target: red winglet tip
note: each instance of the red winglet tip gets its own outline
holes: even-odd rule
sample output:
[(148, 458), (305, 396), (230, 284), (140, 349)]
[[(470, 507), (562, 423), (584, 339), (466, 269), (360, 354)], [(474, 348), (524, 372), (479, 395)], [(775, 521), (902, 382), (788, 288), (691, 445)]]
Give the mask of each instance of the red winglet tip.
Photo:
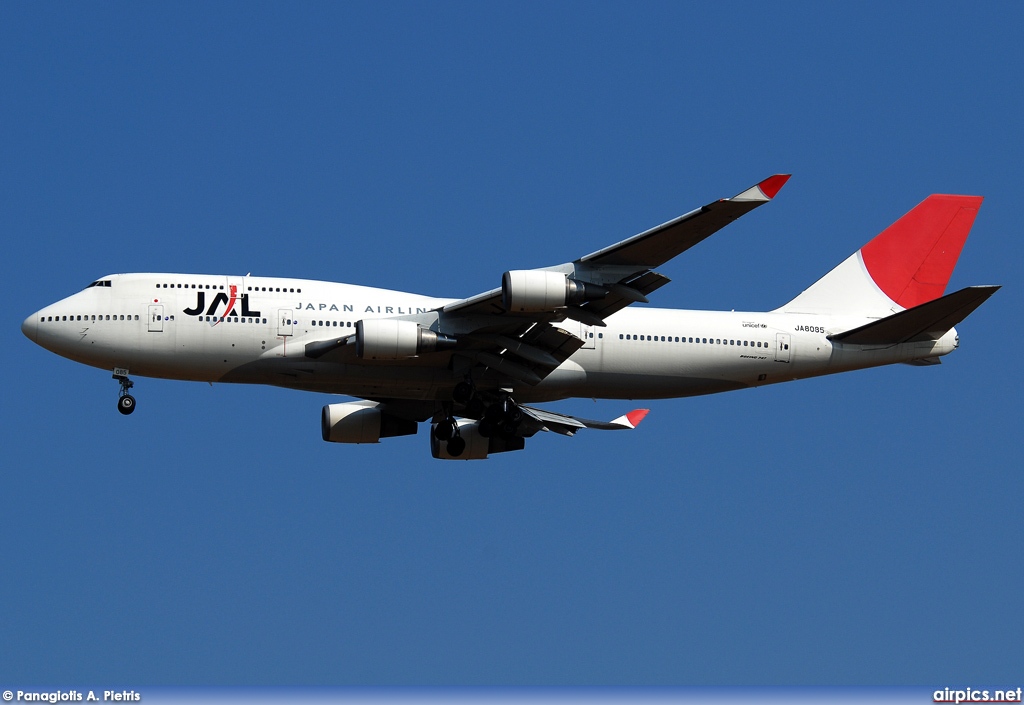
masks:
[(626, 417), (629, 422), (634, 428), (639, 425), (649, 412), (649, 409), (636, 409), (626, 414)]
[(791, 174), (776, 174), (764, 180), (757, 185), (768, 199), (773, 199), (791, 177)]

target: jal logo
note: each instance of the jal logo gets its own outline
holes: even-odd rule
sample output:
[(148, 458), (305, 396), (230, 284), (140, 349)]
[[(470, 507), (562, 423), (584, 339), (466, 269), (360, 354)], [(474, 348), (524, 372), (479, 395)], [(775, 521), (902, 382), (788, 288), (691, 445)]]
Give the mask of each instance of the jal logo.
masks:
[[(215, 295), (208, 308), (206, 306), (205, 291), (197, 291), (197, 300), (194, 307), (182, 310), (184, 314), (191, 316), (210, 316), (219, 318), (234, 315), (246, 317), (260, 317), (262, 312), (248, 309), (248, 294), (238, 295), (238, 287), (234, 285), (229, 285), (229, 293), (219, 292)], [(223, 313), (218, 314), (218, 309), (223, 303), (226, 307)], [(240, 304), (240, 312), (233, 314), (236, 304)]]

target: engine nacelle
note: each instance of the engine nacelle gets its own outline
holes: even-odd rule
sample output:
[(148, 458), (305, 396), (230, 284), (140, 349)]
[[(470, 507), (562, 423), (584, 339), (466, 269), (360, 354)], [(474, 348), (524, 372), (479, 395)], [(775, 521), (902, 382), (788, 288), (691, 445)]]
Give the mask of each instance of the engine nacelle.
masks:
[(486, 459), (489, 454), (520, 450), (525, 447), (525, 440), (521, 437), (516, 437), (505, 439), (494, 436), (488, 438), (481, 435), (479, 431), (479, 422), (471, 419), (460, 419), (456, 419), (459, 429), (459, 434), (466, 444), (465, 449), (459, 456), (452, 456), (447, 451), (447, 442), (437, 440), (432, 431), (430, 435), (431, 454), (434, 459), (465, 460)]
[(398, 360), (410, 358), (420, 354), (453, 348), (457, 340), (449, 336), (433, 332), (412, 321), (389, 319), (364, 319), (356, 323), (356, 353), (359, 358), (373, 360)]
[(607, 288), (567, 277), (564, 273), (540, 270), (512, 270), (504, 273), (502, 280), (503, 304), (506, 310), (517, 313), (552, 311), (568, 305), (577, 305), (593, 300), (604, 298), (609, 293)]
[(418, 425), (415, 421), (396, 417), (381, 411), (377, 402), (369, 401), (355, 401), (324, 406), (322, 412), (322, 436), (324, 441), (343, 443), (377, 443), (382, 438), (416, 434)]

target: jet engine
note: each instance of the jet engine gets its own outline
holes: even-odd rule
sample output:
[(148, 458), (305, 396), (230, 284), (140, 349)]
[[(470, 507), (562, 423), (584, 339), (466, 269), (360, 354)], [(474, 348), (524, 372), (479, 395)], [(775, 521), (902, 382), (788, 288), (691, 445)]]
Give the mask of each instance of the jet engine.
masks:
[(412, 321), (389, 319), (364, 319), (356, 323), (356, 351), (358, 358), (374, 360), (397, 360), (410, 358), (420, 354), (453, 348), (456, 343), (455, 338), (429, 330)]
[(518, 313), (551, 311), (569, 305), (575, 306), (590, 301), (603, 298), (609, 293), (607, 288), (567, 277), (564, 273), (540, 270), (514, 270), (503, 273), (502, 282), (502, 300), (506, 310)]
[(324, 406), (322, 410), (322, 436), (324, 441), (342, 443), (377, 443), (382, 438), (416, 434), (418, 425), (415, 421), (401, 418), (382, 412), (377, 402), (369, 401), (355, 401)]
[(433, 431), (429, 434), (432, 457), (436, 459), (455, 460), (465, 460), (486, 459), (489, 454), (518, 450), (522, 450), (525, 446), (525, 439), (521, 437), (502, 438), (497, 436), (486, 437), (480, 434), (478, 421), (467, 419), (457, 419), (459, 431), (458, 435), (466, 445), (458, 455), (453, 455), (448, 451), (449, 445), (452, 441), (441, 441), (437, 439)]

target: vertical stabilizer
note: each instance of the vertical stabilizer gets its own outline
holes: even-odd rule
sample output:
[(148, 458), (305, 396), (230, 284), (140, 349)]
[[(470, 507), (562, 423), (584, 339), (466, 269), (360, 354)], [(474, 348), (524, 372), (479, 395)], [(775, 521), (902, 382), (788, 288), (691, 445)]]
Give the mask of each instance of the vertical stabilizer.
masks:
[(859, 314), (870, 316), (883, 316), (899, 310), (914, 307), (942, 296), (982, 201), (982, 197), (955, 195), (931, 195), (830, 272), (779, 310), (787, 312)]

